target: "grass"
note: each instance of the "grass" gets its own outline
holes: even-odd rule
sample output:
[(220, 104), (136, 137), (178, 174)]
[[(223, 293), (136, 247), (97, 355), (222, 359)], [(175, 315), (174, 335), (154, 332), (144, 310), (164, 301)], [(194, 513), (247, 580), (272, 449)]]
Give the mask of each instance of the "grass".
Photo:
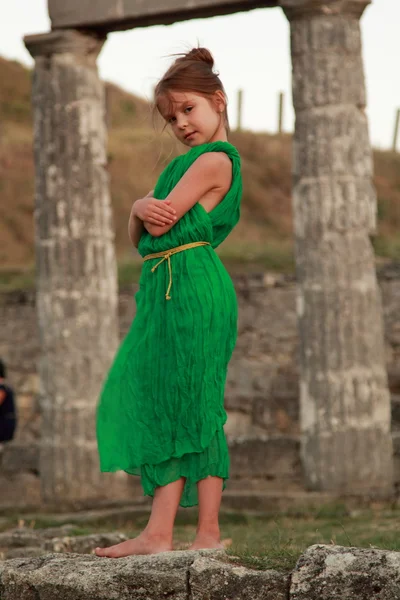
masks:
[[(295, 516), (287, 512), (273, 516), (253, 516), (240, 513), (222, 513), (220, 521), (222, 538), (227, 543), (227, 554), (233, 562), (255, 569), (274, 569), (288, 571), (293, 569), (301, 553), (309, 546), (317, 543), (324, 544), (336, 544), (344, 546), (370, 547), (400, 551), (400, 510), (373, 509), (350, 512), (342, 506), (338, 505)], [(120, 531), (131, 537), (137, 535), (147, 523), (148, 515), (144, 513), (133, 519), (105, 519), (78, 524), (73, 531), (73, 535), (85, 535), (102, 532)], [(197, 514), (195, 510), (179, 512), (176, 522), (174, 540), (176, 549), (186, 549), (195, 536)], [(27, 523), (27, 527), (37, 528), (56, 526), (60, 524), (39, 515), (37, 520)], [(2, 530), (16, 526), (19, 518), (10, 516), (7, 525), (3, 525)]]
[(8, 292), (18, 290), (22, 290), (27, 291), (35, 289), (35, 268), (33, 266), (23, 269), (0, 269), (0, 292)]
[(397, 233), (391, 236), (387, 236), (379, 235), (372, 239), (372, 246), (373, 244), (375, 255), (392, 260), (397, 262), (400, 261), (400, 235)]

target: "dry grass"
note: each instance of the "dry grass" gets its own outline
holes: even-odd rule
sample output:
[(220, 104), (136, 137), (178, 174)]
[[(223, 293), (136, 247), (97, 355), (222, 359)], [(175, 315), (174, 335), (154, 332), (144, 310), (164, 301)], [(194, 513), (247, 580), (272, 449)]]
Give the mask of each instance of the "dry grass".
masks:
[[(241, 222), (220, 248), (220, 253), (228, 268), (235, 269), (240, 266), (284, 270), (293, 268), (291, 188), (291, 137), (243, 132), (232, 132), (231, 140), (242, 156), (244, 189)], [(23, 270), (23, 279), (30, 280), (34, 262), (34, 229), (33, 218), (34, 174), (32, 150), (32, 113), (30, 105), (31, 72), (16, 62), (0, 58), (0, 196), (0, 234), (2, 241), (0, 248), (0, 279), (10, 279), (10, 271)], [(131, 259), (133, 274), (138, 270), (127, 234), (127, 222), (132, 202), (153, 188), (158, 176), (167, 163), (181, 151), (169, 135), (154, 129), (150, 108), (144, 100), (137, 98), (113, 85), (107, 84), (110, 128), (108, 153), (111, 193), (116, 234), (116, 249), (122, 272), (127, 278)], [(378, 208), (379, 230), (373, 241), (377, 255), (400, 260), (400, 156), (389, 152), (375, 152), (375, 183), (378, 193)]]

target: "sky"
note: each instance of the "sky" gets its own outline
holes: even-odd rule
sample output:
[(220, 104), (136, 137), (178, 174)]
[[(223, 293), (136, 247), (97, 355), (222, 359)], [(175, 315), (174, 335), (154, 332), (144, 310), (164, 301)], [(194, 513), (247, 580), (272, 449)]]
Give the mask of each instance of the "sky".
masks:
[[(280, 8), (265, 8), (226, 16), (188, 21), (166, 26), (154, 26), (109, 34), (98, 60), (99, 73), (102, 78), (147, 99), (151, 98), (154, 86), (172, 61), (171, 54), (185, 51), (200, 44), (209, 48), (214, 55), (216, 66), (229, 97), (228, 112), (232, 128), (237, 123), (237, 97), (239, 88), (243, 90), (242, 127), (255, 131), (276, 132), (278, 119), (278, 96), (280, 91), (284, 92), (284, 113), (283, 126), (286, 131), (293, 131), (294, 121), (291, 92), (290, 28), (287, 20)], [(378, 148), (389, 148), (392, 144), (396, 109), (400, 107), (400, 72), (398, 64), (400, 53), (400, 0), (373, 0), (361, 19), (370, 134), (373, 145)], [(15, 59), (28, 66), (35, 63), (22, 42), (23, 35), (50, 31), (50, 22), (47, 12), (47, 0), (0, 0), (0, 55), (6, 58)]]

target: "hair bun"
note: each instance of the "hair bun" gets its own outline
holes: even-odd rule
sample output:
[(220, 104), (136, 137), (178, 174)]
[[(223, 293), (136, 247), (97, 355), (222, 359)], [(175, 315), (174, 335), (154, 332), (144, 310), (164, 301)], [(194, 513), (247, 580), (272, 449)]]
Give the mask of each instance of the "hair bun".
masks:
[(207, 63), (212, 70), (214, 63), (214, 59), (212, 55), (208, 49), (200, 47), (196, 47), (198, 48), (194, 48), (184, 55), (181, 60), (187, 60), (203, 62)]

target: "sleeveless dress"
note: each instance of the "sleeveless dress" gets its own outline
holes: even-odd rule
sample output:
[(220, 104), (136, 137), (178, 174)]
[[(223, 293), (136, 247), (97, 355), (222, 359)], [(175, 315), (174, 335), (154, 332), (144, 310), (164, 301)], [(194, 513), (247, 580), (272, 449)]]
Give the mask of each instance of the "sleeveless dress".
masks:
[(146, 260), (143, 264), (138, 290), (135, 296), (137, 310), (129, 331), (121, 344), (103, 385), (97, 409), (97, 437), (101, 472), (121, 471), (140, 476), (144, 494), (153, 496), (156, 488), (185, 477), (186, 481), (180, 504), (185, 507), (198, 505), (197, 482), (210, 475), (223, 478), (223, 489), (229, 476), (229, 454), (223, 427), (227, 418), (224, 406), (224, 392), (228, 364), (237, 339), (237, 297), (231, 278), (214, 250), (227, 236), (239, 220), (242, 185), (239, 153), (229, 142), (212, 142), (191, 148), (187, 153), (172, 160), (159, 177), (154, 193), (155, 198), (165, 199), (187, 170), (200, 155), (207, 152), (226, 152), (232, 163), (232, 182), (228, 193), (210, 213), (198, 202), (164, 235), (155, 238), (145, 230), (137, 247), (142, 257), (189, 243), (203, 241), (211, 244), (188, 249), (170, 256), (172, 275), (171, 300), (165, 299), (170, 277), (167, 259), (152, 272), (160, 258)]

